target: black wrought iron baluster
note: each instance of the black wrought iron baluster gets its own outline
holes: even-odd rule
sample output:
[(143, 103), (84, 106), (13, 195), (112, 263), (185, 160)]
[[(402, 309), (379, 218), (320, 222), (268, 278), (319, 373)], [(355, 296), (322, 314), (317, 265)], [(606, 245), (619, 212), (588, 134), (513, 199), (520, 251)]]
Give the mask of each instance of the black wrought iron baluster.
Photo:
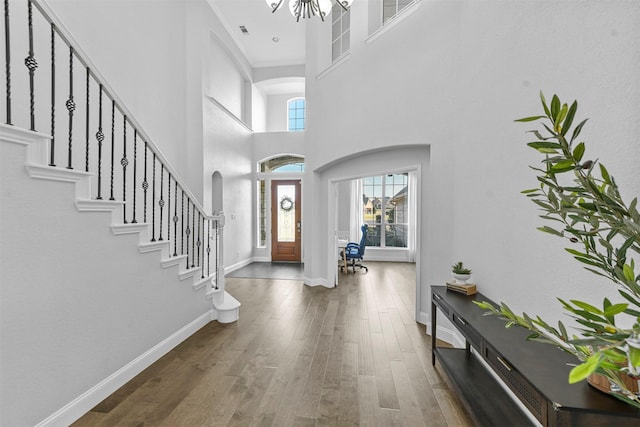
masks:
[(85, 171), (89, 173), (89, 156), (90, 152), (89, 139), (90, 113), (90, 107), (89, 109), (90, 101), (90, 69), (86, 66), (86, 100), (85, 133), (86, 144), (85, 151)]
[(147, 191), (149, 187), (149, 185), (147, 177), (147, 151), (148, 149), (147, 144), (145, 141), (144, 162), (144, 178), (142, 183), (142, 187), (144, 192), (144, 199), (143, 204), (144, 208), (143, 213), (143, 222), (146, 223), (147, 221)]
[(29, 71), (30, 104), (30, 130), (35, 131), (35, 106), (34, 83), (34, 75), (38, 65), (34, 56), (33, 43), (33, 13), (32, 11), (33, 7), (32, 0), (28, 0), (28, 17), (29, 49), (28, 56), (25, 60), (25, 64)]
[(211, 276), (210, 275), (210, 254), (211, 250), (210, 245), (211, 236), (210, 232), (211, 220), (207, 220), (207, 277)]
[(168, 220), (167, 229), (167, 239), (170, 243), (171, 237), (171, 174), (169, 171), (168, 176), (168, 187), (167, 208), (167, 222)]
[[(198, 211), (198, 223), (197, 234), (198, 238), (196, 244), (196, 248), (194, 252), (194, 255), (198, 254), (197, 255), (197, 259), (195, 265), (196, 266), (200, 266), (200, 231), (201, 233), (200, 225), (200, 221), (201, 219), (199, 209)], [(195, 218), (195, 210), (194, 212), (194, 220)], [(194, 226), (194, 232), (195, 230), (195, 224)]]
[(174, 214), (173, 218), (174, 226), (174, 250), (173, 257), (177, 256), (177, 239), (178, 241), (177, 228), (178, 219), (177, 212), (177, 192), (178, 194), (177, 187), (177, 181), (175, 181), (174, 192)]
[(190, 234), (189, 221), (190, 203), (190, 200), (191, 199), (187, 198), (187, 227), (185, 231), (186, 237), (187, 258), (186, 262), (186, 267), (188, 270), (189, 266), (189, 238)]
[(11, 108), (11, 75), (10, 52), (10, 35), (9, 2), (10, 1), (6, 0), (4, 2), (5, 37), (5, 73), (6, 95), (6, 124), (12, 125)]
[(123, 223), (127, 225), (126, 214), (126, 170), (129, 163), (127, 156), (127, 136), (126, 132), (127, 124), (127, 119), (126, 114), (123, 118), (123, 156), (121, 160), (121, 164), (123, 168), (123, 203), (124, 201), (123, 208)]
[(163, 191), (164, 185), (164, 165), (165, 164), (161, 163), (161, 167), (160, 188), (160, 197), (158, 203), (160, 209), (159, 220), (159, 241), (163, 241), (163, 208), (165, 203), (163, 196), (164, 189)]
[(50, 159), (49, 166), (55, 167), (55, 99), (55, 33), (55, 26), (52, 22), (51, 27), (51, 130), (50, 153)]
[(133, 173), (133, 216), (132, 223), (137, 223), (136, 214), (136, 206), (137, 198), (136, 200), (137, 188), (137, 129), (134, 128), (134, 141), (133, 148), (134, 152)]
[(184, 255), (184, 237), (185, 233), (184, 226), (184, 189), (181, 189), (182, 200), (181, 203), (181, 255)]
[(114, 175), (115, 153), (115, 102), (116, 101), (112, 100), (111, 128), (111, 163), (110, 186), (110, 200), (115, 200), (114, 195)]
[[(201, 278), (205, 277), (204, 272), (205, 274), (204, 265), (204, 247), (203, 243), (204, 235), (204, 217), (199, 213), (199, 230), (198, 253), (198, 265), (201, 269)], [(202, 247), (202, 264), (200, 261), (200, 253)]]
[(99, 86), (99, 109), (98, 126), (98, 130), (96, 134), (96, 138), (98, 142), (98, 190), (96, 199), (100, 200), (102, 199), (101, 192), (101, 171), (102, 149), (102, 144), (104, 139), (104, 135), (102, 127), (102, 113), (103, 103), (102, 101), (103, 87), (101, 83)]
[(194, 268), (195, 266), (195, 242), (196, 238), (195, 231), (195, 218), (196, 210), (195, 203), (193, 203), (192, 225), (192, 230), (194, 234), (192, 238), (192, 260), (191, 267)]
[(69, 120), (68, 143), (68, 160), (67, 169), (73, 169), (72, 164), (72, 144), (73, 122), (73, 114), (76, 107), (74, 100), (73, 93), (73, 47), (70, 47), (69, 62), (69, 97), (65, 104), (69, 114)]
[(153, 157), (152, 178), (152, 237), (151, 242), (156, 242), (155, 235), (155, 206), (156, 184), (156, 155), (157, 154), (153, 153)]

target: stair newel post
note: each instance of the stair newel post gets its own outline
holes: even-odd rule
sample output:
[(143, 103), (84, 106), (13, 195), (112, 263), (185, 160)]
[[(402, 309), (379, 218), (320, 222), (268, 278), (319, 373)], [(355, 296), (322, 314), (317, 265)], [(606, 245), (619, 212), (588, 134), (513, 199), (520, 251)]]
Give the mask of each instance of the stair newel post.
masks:
[(110, 185), (110, 196), (109, 200), (115, 200), (114, 195), (114, 173), (115, 151), (115, 102), (112, 98), (111, 121), (111, 162)]
[(161, 163), (160, 187), (160, 194), (158, 203), (159, 207), (159, 241), (163, 241), (163, 209), (165, 202), (163, 197), (164, 181), (164, 165), (165, 164)]
[(224, 246), (224, 235), (225, 215), (221, 211), (217, 222), (216, 237), (216, 289), (224, 289), (224, 271), (221, 272), (220, 269), (224, 269), (223, 251), (222, 249)]
[(50, 159), (49, 166), (55, 167), (55, 98), (55, 25), (51, 22), (51, 129), (50, 152)]
[(151, 242), (156, 242), (155, 235), (155, 207), (156, 185), (156, 155), (154, 151), (153, 155), (152, 172), (152, 204), (151, 202), (152, 210), (152, 237)]
[(134, 154), (133, 169), (133, 214), (132, 223), (137, 223), (136, 214), (136, 206), (137, 198), (136, 200), (137, 190), (137, 129), (134, 128), (134, 133), (133, 150)]
[(147, 153), (148, 149), (147, 144), (145, 141), (144, 160), (144, 176), (142, 184), (143, 192), (143, 199), (144, 197), (143, 204), (143, 222), (146, 223), (147, 221), (147, 191), (149, 186), (147, 176)]
[(177, 180), (175, 181), (174, 190), (174, 213), (173, 217), (174, 229), (174, 250), (173, 257), (177, 256), (177, 239), (178, 241), (177, 228), (178, 219), (177, 212), (177, 192), (178, 194)]
[(187, 198), (187, 219), (186, 223), (187, 225), (185, 230), (186, 238), (186, 247), (187, 251), (186, 256), (187, 254), (186, 264), (186, 268), (189, 269), (189, 237), (190, 233), (189, 222), (190, 204), (190, 200), (191, 199)]
[(29, 46), (28, 56), (25, 60), (25, 65), (29, 71), (29, 80), (30, 102), (30, 130), (35, 131), (35, 108), (34, 79), (35, 71), (38, 66), (37, 62), (34, 56), (33, 43), (33, 5), (32, 0), (28, 0), (28, 24)]
[(11, 109), (11, 75), (10, 52), (10, 34), (9, 11), (9, 0), (4, 0), (4, 11), (5, 33), (5, 67), (6, 101), (6, 124), (10, 125), (12, 124)]
[(90, 71), (89, 67), (86, 67), (86, 104), (85, 127), (85, 171), (89, 173), (89, 158), (90, 152), (89, 137), (90, 115)]
[(195, 225), (196, 207), (194, 202), (191, 203), (193, 203), (192, 224), (192, 228), (193, 236), (191, 240), (192, 240), (191, 263), (191, 268), (195, 268), (195, 250), (196, 230)]
[(123, 206), (123, 223), (127, 225), (126, 215), (126, 173), (127, 167), (129, 162), (127, 158), (127, 135), (126, 131), (127, 125), (127, 118), (125, 114), (123, 117), (123, 156), (121, 160), (121, 165), (123, 169), (123, 202), (125, 202)]
[(101, 175), (102, 146), (104, 135), (102, 127), (102, 116), (103, 101), (102, 103), (103, 87), (101, 83), (99, 86), (99, 102), (98, 125), (98, 130), (96, 134), (96, 139), (98, 143), (98, 189), (96, 200), (102, 200), (101, 191), (101, 182), (102, 184)]
[(67, 169), (73, 169), (72, 164), (72, 154), (73, 132), (73, 114), (75, 110), (76, 106), (74, 99), (73, 90), (73, 61), (74, 53), (73, 47), (69, 46), (69, 97), (65, 104), (68, 111), (69, 118), (68, 123), (68, 160)]

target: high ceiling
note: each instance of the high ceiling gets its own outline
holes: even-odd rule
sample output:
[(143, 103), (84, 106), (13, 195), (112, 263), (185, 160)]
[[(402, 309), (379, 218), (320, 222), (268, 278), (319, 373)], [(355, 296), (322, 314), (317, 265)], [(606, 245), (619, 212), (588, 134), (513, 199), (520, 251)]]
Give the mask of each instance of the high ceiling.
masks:
[[(242, 51), (251, 65), (255, 68), (261, 67), (304, 64), (305, 59), (305, 24), (302, 20), (298, 23), (288, 10), (288, 0), (277, 13), (272, 13), (265, 0), (208, 0), (209, 4), (219, 17)], [(244, 26), (248, 33), (242, 34), (240, 26)]]

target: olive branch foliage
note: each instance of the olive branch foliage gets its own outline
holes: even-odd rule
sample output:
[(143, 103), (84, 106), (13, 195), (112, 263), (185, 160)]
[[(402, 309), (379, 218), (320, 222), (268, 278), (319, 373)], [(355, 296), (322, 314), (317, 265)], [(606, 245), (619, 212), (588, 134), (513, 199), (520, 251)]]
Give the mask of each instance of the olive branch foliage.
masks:
[[(576, 329), (581, 335), (570, 335), (562, 321), (555, 327), (546, 322), (539, 316), (531, 317), (525, 313), (517, 315), (503, 302), (498, 308), (487, 302), (475, 302), (490, 315), (499, 316), (507, 322), (506, 327), (517, 325), (533, 331), (529, 339), (554, 345), (576, 356), (581, 362), (570, 371), (569, 383), (581, 382), (594, 372), (602, 374), (622, 390), (614, 395), (630, 404), (640, 407), (640, 396), (628, 391), (618, 373), (624, 371), (632, 375), (640, 375), (640, 346), (634, 346), (629, 343), (640, 344), (640, 274), (636, 274), (634, 256), (640, 255), (640, 217), (636, 197), (627, 204), (623, 199), (615, 180), (603, 164), (597, 160), (585, 160), (585, 142), (578, 142), (578, 138), (588, 119), (582, 121), (572, 128), (578, 106), (576, 100), (569, 106), (554, 95), (549, 105), (541, 91), (540, 96), (544, 114), (519, 119), (515, 122), (541, 122), (543, 130), (530, 130), (535, 140), (526, 144), (544, 156), (541, 166), (530, 166), (536, 172), (539, 186), (522, 192), (543, 211), (540, 217), (552, 224), (541, 226), (539, 230), (568, 240), (569, 246), (564, 249), (589, 271), (612, 281), (625, 303), (613, 303), (606, 297), (600, 307), (578, 300), (558, 299), (571, 318), (579, 325)], [(634, 324), (629, 330), (618, 326), (615, 318), (620, 315), (632, 316)]]

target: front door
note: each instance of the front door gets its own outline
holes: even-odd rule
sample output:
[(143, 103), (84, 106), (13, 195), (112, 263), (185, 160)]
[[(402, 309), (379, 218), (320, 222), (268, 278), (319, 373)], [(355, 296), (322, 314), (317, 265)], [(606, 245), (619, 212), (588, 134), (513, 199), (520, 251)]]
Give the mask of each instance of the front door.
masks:
[(301, 262), (301, 213), (300, 180), (285, 180), (277, 181), (273, 180), (271, 185), (272, 241), (272, 252), (271, 257), (273, 261)]

